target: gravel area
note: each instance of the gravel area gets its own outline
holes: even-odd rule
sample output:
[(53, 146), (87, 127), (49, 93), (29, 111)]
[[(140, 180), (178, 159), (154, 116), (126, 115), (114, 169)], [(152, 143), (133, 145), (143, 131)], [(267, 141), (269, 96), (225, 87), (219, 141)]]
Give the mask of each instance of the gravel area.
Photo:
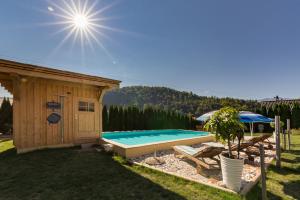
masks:
[[(136, 162), (145, 166), (150, 166), (162, 171), (172, 173), (181, 177), (191, 179), (198, 182), (205, 182), (223, 187), (225, 187), (222, 182), (222, 177), (221, 170), (217, 167), (213, 169), (204, 169), (201, 174), (197, 173), (196, 166), (192, 161), (182, 158), (175, 158), (173, 150), (165, 150), (156, 152), (156, 157), (154, 157), (154, 153), (145, 155), (131, 159), (132, 162)], [(245, 160), (245, 163), (242, 176), (242, 188), (248, 183), (254, 180), (257, 174), (259, 173), (260, 169), (259, 165), (260, 159), (259, 157), (255, 157), (254, 162), (250, 162), (247, 160)], [(265, 150), (265, 162), (270, 163), (274, 156), (275, 152), (272, 150)], [(193, 145), (194, 148), (199, 148), (203, 145), (199, 144), (197, 145)], [(241, 157), (246, 157), (246, 155), (241, 152)], [(207, 162), (215, 162), (208, 159)]]

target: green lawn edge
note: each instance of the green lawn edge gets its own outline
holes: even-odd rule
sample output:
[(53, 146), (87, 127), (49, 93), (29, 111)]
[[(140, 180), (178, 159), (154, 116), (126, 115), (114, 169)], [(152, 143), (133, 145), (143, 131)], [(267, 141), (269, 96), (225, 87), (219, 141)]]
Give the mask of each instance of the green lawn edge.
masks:
[[(125, 160), (118, 156), (113, 156), (105, 153), (91, 152), (82, 152), (77, 148), (42, 150), (20, 155), (17, 155), (11, 141), (0, 142), (0, 199), (126, 199), (208, 199), (212, 200), (217, 199), (261, 199), (261, 193), (260, 183), (253, 187), (253, 189), (244, 197), (201, 184), (187, 180), (148, 168), (142, 166), (129, 164)], [(268, 170), (267, 177), (268, 199), (300, 199), (300, 166), (300, 134), (297, 133), (292, 135), (292, 150), (282, 153), (282, 169), (278, 169), (272, 164)]]

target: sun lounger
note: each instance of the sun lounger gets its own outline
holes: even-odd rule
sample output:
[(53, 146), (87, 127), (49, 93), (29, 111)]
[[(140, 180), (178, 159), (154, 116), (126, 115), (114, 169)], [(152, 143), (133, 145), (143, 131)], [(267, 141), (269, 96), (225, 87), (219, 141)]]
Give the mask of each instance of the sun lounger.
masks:
[[(241, 151), (247, 154), (248, 158), (248, 159), (252, 161), (254, 159), (252, 155), (259, 156), (258, 146), (258, 143), (264, 143), (268, 138), (272, 136), (271, 134), (265, 134), (257, 137), (254, 137), (246, 141), (241, 143), (239, 148), (240, 150)], [(231, 149), (233, 150), (231, 151), (237, 151), (238, 149), (238, 144), (233, 144)], [(266, 148), (272, 149), (273, 147), (270, 143)]]
[[(263, 134), (263, 135), (256, 137), (254, 137), (241, 143), (239, 149), (242, 150), (248, 147), (253, 146), (254, 146), (259, 143), (262, 143), (270, 137), (271, 137), (271, 134)], [(231, 148), (233, 152), (238, 150), (238, 144), (233, 144)]]
[[(196, 167), (199, 174), (202, 170), (202, 166), (203, 167), (207, 169), (211, 169), (213, 165), (217, 165), (216, 164), (220, 167), (220, 160), (214, 157), (218, 156), (221, 152), (225, 150), (224, 146), (220, 144), (216, 143), (204, 143), (204, 146), (198, 149), (193, 148), (193, 147), (181, 145), (179, 146), (174, 146), (173, 148), (175, 152), (176, 153), (174, 153), (176, 157), (183, 157), (188, 159), (191, 160), (196, 163), (197, 167)], [(210, 164), (212, 163), (207, 163), (204, 158), (208, 158), (216, 162), (217, 163)]]
[(272, 135), (270, 134), (263, 134), (263, 135), (256, 137), (254, 137), (248, 140), (248, 142), (252, 142), (256, 144), (256, 143), (260, 143), (261, 141), (261, 143), (266, 142), (267, 139), (268, 142), (266, 143), (270, 143), (268, 140)]

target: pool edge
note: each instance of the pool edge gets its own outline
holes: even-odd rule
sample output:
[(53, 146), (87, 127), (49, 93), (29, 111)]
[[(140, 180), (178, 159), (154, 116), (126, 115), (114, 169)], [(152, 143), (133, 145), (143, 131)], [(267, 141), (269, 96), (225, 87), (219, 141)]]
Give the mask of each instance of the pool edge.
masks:
[(109, 143), (113, 145), (113, 151), (118, 154), (122, 156), (127, 158), (131, 158), (147, 154), (152, 153), (155, 151), (165, 150), (170, 149), (174, 146), (179, 145), (192, 145), (201, 143), (206, 142), (210, 142), (215, 141), (215, 139), (214, 135), (210, 134), (206, 136), (203, 136), (184, 139), (180, 139), (176, 140), (153, 143), (141, 145), (130, 146), (118, 143), (107, 139), (101, 138), (101, 140), (105, 143)]

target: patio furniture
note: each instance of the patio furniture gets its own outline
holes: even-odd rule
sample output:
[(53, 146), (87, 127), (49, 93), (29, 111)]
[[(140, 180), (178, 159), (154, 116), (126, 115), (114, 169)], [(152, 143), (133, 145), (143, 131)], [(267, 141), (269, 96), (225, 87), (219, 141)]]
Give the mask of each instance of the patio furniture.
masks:
[[(263, 134), (263, 135), (256, 137), (254, 137), (250, 139), (245, 142), (242, 142), (240, 145), (240, 151), (246, 153), (247, 157), (248, 155), (248, 160), (252, 161), (254, 160), (253, 155), (258, 156), (260, 155), (258, 149), (258, 143), (264, 143), (266, 139), (267, 140), (269, 140), (267, 139), (273, 135), (270, 134)], [(232, 151), (237, 151), (238, 149), (238, 144), (233, 144), (232, 147)], [(264, 148), (268, 149), (272, 149), (273, 148), (272, 144), (267, 142), (268, 145)]]
[(256, 144), (257, 143), (262, 142), (266, 142), (264, 141), (269, 139), (267, 138), (269, 138), (273, 135), (271, 134), (263, 134), (263, 135), (256, 137), (254, 137), (248, 140), (248, 142), (252, 142)]
[[(188, 159), (196, 163), (197, 167), (196, 168), (198, 173), (201, 173), (203, 167), (207, 169), (211, 169), (216, 164), (220, 167), (220, 160), (214, 157), (219, 157), (219, 153), (220, 155), (225, 149), (223, 145), (217, 143), (209, 142), (207, 143), (203, 143), (203, 146), (198, 149), (188, 146), (183, 145), (175, 146), (173, 148), (175, 152), (174, 153), (175, 157), (187, 158)], [(210, 163), (206, 162), (204, 158), (208, 158), (216, 162), (216, 163)]]
[[(261, 142), (262, 143), (270, 137), (273, 135), (269, 134), (263, 134), (263, 135), (256, 137), (254, 137), (241, 143), (240, 146), (240, 150), (241, 150), (250, 146), (255, 146), (256, 144)], [(238, 149), (238, 144), (233, 144), (232, 146), (232, 150), (235, 151), (239, 150)]]

